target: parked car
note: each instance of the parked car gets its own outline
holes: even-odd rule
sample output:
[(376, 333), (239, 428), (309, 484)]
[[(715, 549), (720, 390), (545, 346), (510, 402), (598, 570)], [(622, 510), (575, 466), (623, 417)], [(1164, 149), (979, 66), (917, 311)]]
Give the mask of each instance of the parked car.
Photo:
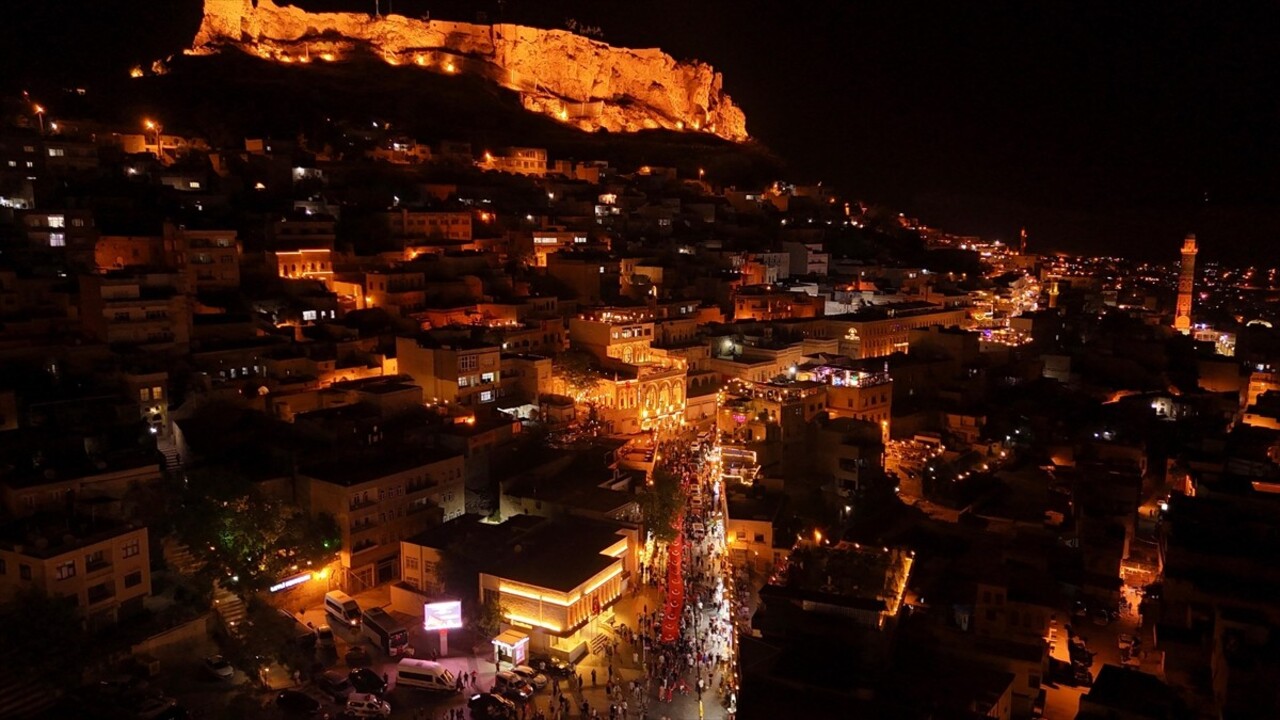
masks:
[(495, 674), (494, 683), (491, 693), (503, 695), (509, 699), (523, 701), (528, 700), (534, 693), (533, 687), (518, 675), (510, 671), (501, 671)]
[(333, 650), (336, 646), (334, 635), (332, 629), (328, 624), (317, 627), (315, 633), (317, 641), (317, 648), (323, 650)]
[(373, 694), (381, 696), (387, 692), (387, 684), (378, 673), (369, 668), (357, 668), (349, 672), (348, 679), (356, 692)]
[(216, 679), (221, 680), (230, 680), (234, 675), (235, 671), (232, 665), (221, 655), (214, 655), (204, 659), (202, 665), (207, 674)]
[(336, 703), (340, 704), (356, 691), (349, 679), (336, 671), (327, 671), (316, 678), (315, 684), (317, 688)]
[(347, 698), (345, 706), (345, 713), (350, 716), (361, 718), (385, 718), (391, 715), (391, 707), (389, 703), (372, 694), (356, 693)]
[(278, 694), (275, 701), (278, 708), (286, 714), (290, 715), (303, 716), (313, 715), (319, 711), (321, 706), (319, 701), (301, 692), (293, 690), (284, 690)]
[(516, 711), (514, 703), (501, 695), (490, 693), (485, 693), (472, 696), (467, 703), (473, 718), (489, 718), (495, 720), (507, 720), (515, 717)]
[(530, 665), (536, 670), (546, 675), (553, 677), (566, 678), (575, 675), (576, 671), (574, 665), (564, 660), (547, 656), (535, 656), (530, 658)]
[(548, 684), (548, 680), (547, 676), (538, 672), (532, 667), (525, 665), (519, 665), (512, 668), (512, 672), (523, 679), (528, 683), (536, 690), (541, 690)]
[(347, 665), (352, 668), (361, 667), (367, 667), (373, 663), (367, 649), (361, 645), (352, 645), (345, 655), (345, 660)]

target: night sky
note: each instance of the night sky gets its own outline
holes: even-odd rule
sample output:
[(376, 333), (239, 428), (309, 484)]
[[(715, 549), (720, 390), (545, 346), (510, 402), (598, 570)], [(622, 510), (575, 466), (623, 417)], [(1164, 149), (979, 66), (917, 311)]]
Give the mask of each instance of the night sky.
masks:
[[(1097, 251), (1174, 260), (1183, 234), (1196, 231), (1205, 257), (1275, 265), (1280, 234), (1280, 114), (1276, 97), (1280, 88), (1280, 4), (1203, 2), (923, 2), (884, 0), (771, 3), (658, 0), (506, 0), (505, 20), (561, 28), (568, 17), (603, 28), (605, 41), (622, 46), (659, 46), (677, 57), (707, 60), (725, 73), (727, 90), (745, 110), (751, 133), (787, 160), (794, 180), (823, 180), (870, 202), (881, 202), (945, 229), (1012, 239), (1025, 224), (1034, 250)], [(4, 25), (2, 57), (6, 84), (119, 68), (183, 46), (198, 23), (198, 0), (71, 2), (54, 1), (21, 3)], [(497, 2), (391, 0), (396, 13), (472, 20), (477, 7), (496, 10)], [(311, 10), (370, 9), (374, 1), (314, 0), (298, 3)]]

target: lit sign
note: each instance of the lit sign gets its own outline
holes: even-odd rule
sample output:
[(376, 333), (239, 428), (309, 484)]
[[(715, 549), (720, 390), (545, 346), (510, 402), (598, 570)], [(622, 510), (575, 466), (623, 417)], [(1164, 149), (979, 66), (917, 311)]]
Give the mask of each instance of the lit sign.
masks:
[(424, 630), (436, 630), (455, 629), (463, 627), (461, 605), (460, 601), (446, 601), (444, 602), (428, 603), (424, 604), (424, 619), (423, 626)]
[(287, 589), (311, 580), (313, 576), (313, 572), (306, 572), (287, 578), (269, 587), (269, 591), (273, 593)]

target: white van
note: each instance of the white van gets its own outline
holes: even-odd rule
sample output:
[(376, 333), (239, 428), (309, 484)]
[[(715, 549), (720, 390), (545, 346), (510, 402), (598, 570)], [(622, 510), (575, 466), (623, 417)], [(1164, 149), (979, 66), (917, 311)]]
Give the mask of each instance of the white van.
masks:
[(444, 692), (454, 692), (458, 690), (455, 676), (446, 668), (437, 662), (410, 658), (406, 658), (398, 661), (396, 687), (402, 686)]
[(350, 628), (360, 628), (362, 614), (360, 608), (354, 599), (340, 591), (331, 591), (325, 594), (324, 603), (326, 614), (339, 625)]

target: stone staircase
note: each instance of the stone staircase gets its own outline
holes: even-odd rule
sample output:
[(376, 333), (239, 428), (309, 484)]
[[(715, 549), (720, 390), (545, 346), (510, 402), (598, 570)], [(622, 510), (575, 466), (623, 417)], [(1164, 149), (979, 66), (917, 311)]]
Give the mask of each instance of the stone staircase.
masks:
[(2, 673), (0, 677), (0, 718), (32, 718), (43, 715), (57, 700), (58, 694), (55, 689), (30, 679), (19, 679), (8, 673)]
[(590, 640), (590, 650), (592, 654), (605, 655), (607, 646), (613, 641), (613, 637), (610, 632), (602, 630)]
[(193, 575), (204, 567), (205, 561), (196, 557), (186, 545), (171, 537), (167, 537), (162, 542), (162, 550), (164, 558), (169, 567), (179, 574), (189, 576)]
[(165, 472), (171, 477), (178, 477), (181, 475), (182, 467), (181, 459), (176, 448), (171, 446), (160, 448), (165, 460)]
[(215, 583), (213, 597), (213, 607), (228, 635), (234, 638), (239, 638), (243, 630), (246, 614), (245, 604), (238, 596)]

